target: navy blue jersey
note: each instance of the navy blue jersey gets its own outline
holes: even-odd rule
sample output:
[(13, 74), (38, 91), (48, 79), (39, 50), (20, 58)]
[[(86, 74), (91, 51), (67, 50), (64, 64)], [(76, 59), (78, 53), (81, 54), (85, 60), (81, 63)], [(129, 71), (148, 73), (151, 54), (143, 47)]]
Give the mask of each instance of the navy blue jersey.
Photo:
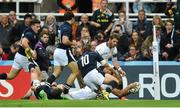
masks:
[[(31, 29), (33, 28), (27, 28), (22, 35), (22, 38), (27, 38), (29, 40), (29, 44), (30, 48), (34, 50), (35, 48), (35, 46), (39, 39), (37, 34)], [(27, 55), (25, 53), (25, 49), (21, 46), (20, 45), (18, 52), (20, 54), (25, 55), (23, 56)]]
[(58, 48), (67, 49), (71, 47), (68, 45), (63, 44), (62, 42), (62, 38), (63, 36), (67, 36), (71, 42), (72, 40), (72, 29), (71, 25), (67, 22), (65, 22), (59, 27), (58, 32), (58, 37), (60, 40), (58, 46)]
[(101, 62), (103, 60), (102, 56), (98, 53), (93, 51), (88, 51), (84, 53), (83, 54), (80, 58), (77, 63), (78, 63), (78, 66), (81, 72), (82, 76), (83, 77), (89, 72), (92, 70), (97, 68), (97, 62)]

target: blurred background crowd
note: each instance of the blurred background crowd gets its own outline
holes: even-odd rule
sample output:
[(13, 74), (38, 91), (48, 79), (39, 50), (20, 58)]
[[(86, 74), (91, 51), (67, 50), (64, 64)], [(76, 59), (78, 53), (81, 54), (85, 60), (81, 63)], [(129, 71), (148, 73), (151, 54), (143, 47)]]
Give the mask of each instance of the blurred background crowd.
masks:
[[(58, 29), (63, 22), (63, 18), (58, 18), (53, 15), (53, 13), (63, 13), (66, 11), (72, 11), (75, 13), (83, 13), (81, 16), (76, 18), (76, 22), (72, 24), (73, 40), (77, 42), (77, 46), (73, 46), (73, 52), (76, 57), (80, 56), (79, 55), (78, 48), (78, 42), (81, 42), (85, 44), (88, 42), (91, 43), (92, 51), (98, 45), (103, 42), (107, 41), (111, 33), (115, 33), (119, 35), (119, 41), (117, 45), (118, 53), (118, 59), (122, 61), (152, 61), (152, 52), (153, 30), (153, 25), (156, 25), (156, 35), (159, 46), (159, 56), (160, 60), (169, 61), (180, 61), (180, 27), (178, 27), (179, 10), (178, 3), (145, 3), (137, 0), (129, 5), (129, 11), (132, 13), (137, 13), (136, 21), (132, 21), (127, 18), (126, 11), (124, 3), (109, 3), (105, 0), (58, 0), (49, 2), (45, 2), (48, 0), (43, 0), (42, 7), (47, 7), (42, 10), (51, 13), (44, 18), (39, 19), (42, 21), (41, 28), (39, 35), (40, 37), (47, 36), (49, 37), (47, 42), (42, 41), (45, 46), (47, 54), (47, 56), (51, 61), (53, 58), (53, 52), (58, 42)], [(31, 9), (31, 5), (27, 5), (26, 7), (22, 9), (25, 12), (31, 12), (24, 15), (23, 20), (17, 19), (16, 12), (13, 7), (8, 10), (9, 14), (7, 15), (0, 15), (0, 60), (13, 60), (15, 54), (18, 50), (19, 43), (24, 30), (29, 27), (31, 20), (38, 18), (34, 13), (33, 9)], [(147, 16), (146, 13), (163, 13), (167, 15), (165, 20), (158, 15), (153, 16), (152, 20), (147, 20)], [(0, 12), (5, 12), (4, 6), (1, 2), (0, 7), (3, 8)], [(92, 16), (90, 16), (85, 13), (92, 13)], [(114, 13), (118, 13), (115, 17)], [(174, 19), (171, 18), (174, 17)]]

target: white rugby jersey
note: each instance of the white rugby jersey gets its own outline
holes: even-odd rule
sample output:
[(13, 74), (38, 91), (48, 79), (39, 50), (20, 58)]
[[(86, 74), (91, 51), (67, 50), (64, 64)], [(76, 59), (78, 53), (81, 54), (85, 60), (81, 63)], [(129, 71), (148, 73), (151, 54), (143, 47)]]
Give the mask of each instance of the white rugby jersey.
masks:
[(104, 59), (108, 61), (108, 59), (113, 58), (113, 56), (114, 56), (118, 57), (116, 56), (117, 54), (117, 48), (115, 47), (110, 49), (107, 45), (107, 42), (104, 42), (102, 43), (97, 46), (96, 47), (95, 51), (97, 51), (103, 58)]

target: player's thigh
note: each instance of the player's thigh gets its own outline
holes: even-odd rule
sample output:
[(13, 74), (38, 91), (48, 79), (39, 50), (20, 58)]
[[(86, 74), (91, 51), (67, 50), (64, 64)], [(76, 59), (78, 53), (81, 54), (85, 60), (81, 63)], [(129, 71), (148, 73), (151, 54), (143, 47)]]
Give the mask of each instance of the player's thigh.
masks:
[(105, 77), (101, 74), (95, 69), (91, 71), (83, 78), (86, 85), (90, 87), (92, 89), (97, 90), (97, 87), (103, 84), (104, 78)]
[(28, 58), (18, 53), (16, 53), (13, 65), (13, 68), (19, 69), (24, 68), (25, 72), (29, 72), (29, 67), (30, 61), (27, 59)]
[(78, 73), (78, 66), (76, 62), (72, 61), (68, 64), (68, 66), (72, 73), (73, 72), (74, 73)]
[(54, 52), (53, 59), (54, 57), (54, 66), (66, 66), (68, 63), (68, 57), (66, 53), (66, 50), (58, 48), (56, 48)]
[(85, 79), (84, 82), (90, 89), (94, 91), (94, 90), (98, 90), (98, 85), (89, 80)]
[(29, 71), (28, 67), (29, 61), (27, 60), (28, 59), (18, 53), (16, 53), (12, 67), (9, 73), (8, 72), (8, 77), (6, 78), (11, 79), (12, 79), (17, 76), (22, 68), (23, 68), (23, 66), (25, 71)]

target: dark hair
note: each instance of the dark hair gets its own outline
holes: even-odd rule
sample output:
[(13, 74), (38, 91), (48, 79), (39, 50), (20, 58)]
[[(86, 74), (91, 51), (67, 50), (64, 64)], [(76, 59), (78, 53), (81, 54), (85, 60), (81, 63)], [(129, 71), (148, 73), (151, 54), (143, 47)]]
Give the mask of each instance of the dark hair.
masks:
[(132, 46), (133, 47), (137, 50), (137, 48), (134, 44), (130, 44), (129, 46), (129, 50)]
[(98, 40), (100, 40), (98, 39), (102, 37), (99, 35), (99, 33), (103, 35), (103, 37), (105, 37), (105, 33), (101, 30), (98, 30), (94, 38)]
[(16, 49), (19, 48), (19, 45), (14, 43), (13, 45), (12, 43), (12, 47)]
[(123, 30), (122, 25), (118, 24), (114, 26), (116, 27), (120, 27), (121, 29), (122, 31), (122, 28)]
[(30, 25), (39, 24), (40, 24), (40, 21), (37, 19), (33, 19), (30, 24)]
[(116, 33), (112, 33), (109, 38), (110, 40), (111, 38), (111, 40), (115, 38), (115, 39), (119, 40), (119, 35)]
[[(117, 26), (116, 24), (112, 33), (120, 34), (120, 31), (122, 31), (122, 26), (119, 24), (117, 24)], [(120, 27), (120, 30), (115, 30), (116, 27)]]
[(43, 36), (45, 33), (48, 37), (49, 35), (47, 32), (43, 31), (40, 33), (40, 37), (44, 37)]
[(74, 14), (70, 11), (66, 11), (64, 14), (64, 20), (67, 21), (72, 19), (73, 17), (74, 19)]
[(108, 4), (108, 0), (101, 0), (100, 3), (102, 3), (102, 1), (106, 1)]
[(26, 15), (25, 13), (24, 20), (28, 18), (32, 18), (32, 15), (28, 13)]
[(170, 24), (174, 25), (174, 21), (170, 19), (169, 19), (165, 21), (165, 25), (167, 25), (167, 22), (172, 23)]
[(83, 52), (90, 51), (91, 49), (91, 45), (90, 44), (86, 44), (82, 46), (83, 48)]
[(80, 30), (81, 32), (83, 28), (86, 28), (89, 32), (89, 27), (88, 26), (84, 26), (80, 28)]
[(138, 14), (141, 12), (145, 13), (145, 11), (146, 10), (142, 9), (138, 11)]
[(123, 13), (126, 15), (126, 12), (124, 10), (120, 10), (119, 9), (118, 14)]

